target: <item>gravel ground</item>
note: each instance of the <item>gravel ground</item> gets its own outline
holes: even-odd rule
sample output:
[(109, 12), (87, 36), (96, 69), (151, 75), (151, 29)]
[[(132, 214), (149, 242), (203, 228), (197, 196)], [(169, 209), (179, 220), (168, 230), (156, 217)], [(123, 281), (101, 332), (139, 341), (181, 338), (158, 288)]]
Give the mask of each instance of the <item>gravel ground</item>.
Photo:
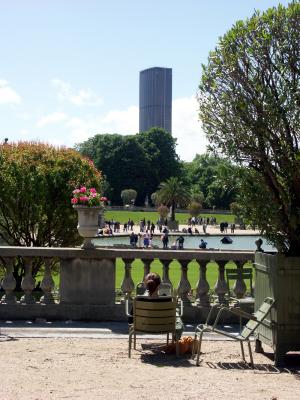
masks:
[(132, 358), (127, 358), (127, 339), (105, 339), (61, 338), (53, 339), (19, 338), (0, 342), (1, 382), (1, 400), (81, 399), (90, 400), (105, 399), (122, 400), (163, 399), (216, 400), (220, 399), (281, 400), (300, 400), (300, 355), (290, 355), (288, 363), (288, 367), (284, 369), (275, 368), (269, 354), (254, 354), (255, 368), (251, 369), (248, 365), (241, 362), (239, 343), (224, 341), (204, 341), (201, 366), (197, 368), (187, 355), (177, 358), (173, 355), (167, 355), (159, 351), (152, 351), (148, 346), (154, 342), (144, 339), (138, 339), (137, 351), (133, 351)]

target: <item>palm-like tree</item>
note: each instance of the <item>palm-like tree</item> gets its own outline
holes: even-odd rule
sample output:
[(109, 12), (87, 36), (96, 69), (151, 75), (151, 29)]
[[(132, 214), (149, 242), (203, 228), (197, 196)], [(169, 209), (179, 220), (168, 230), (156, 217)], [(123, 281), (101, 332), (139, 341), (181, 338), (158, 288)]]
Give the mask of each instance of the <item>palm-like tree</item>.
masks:
[(159, 185), (159, 189), (156, 193), (157, 199), (160, 203), (171, 207), (171, 221), (175, 221), (175, 208), (178, 206), (186, 206), (190, 199), (190, 193), (187, 187), (179, 178), (175, 177), (170, 177), (169, 179)]

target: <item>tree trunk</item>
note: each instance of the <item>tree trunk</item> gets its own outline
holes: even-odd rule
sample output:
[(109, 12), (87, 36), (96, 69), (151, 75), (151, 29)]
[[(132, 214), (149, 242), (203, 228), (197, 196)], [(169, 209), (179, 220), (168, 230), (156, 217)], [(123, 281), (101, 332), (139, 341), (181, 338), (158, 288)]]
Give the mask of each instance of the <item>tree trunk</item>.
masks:
[(172, 221), (175, 221), (175, 203), (173, 200), (171, 207), (172, 207), (171, 218)]

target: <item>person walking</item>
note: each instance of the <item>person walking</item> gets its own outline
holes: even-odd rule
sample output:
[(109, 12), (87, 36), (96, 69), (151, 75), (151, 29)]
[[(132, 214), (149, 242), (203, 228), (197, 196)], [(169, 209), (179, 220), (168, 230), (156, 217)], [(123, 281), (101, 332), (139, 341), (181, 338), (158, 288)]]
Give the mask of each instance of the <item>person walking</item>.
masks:
[(165, 232), (162, 237), (163, 249), (167, 249), (168, 247), (169, 238), (168, 236), (168, 232)]
[(183, 249), (184, 239), (184, 238), (181, 234), (176, 240), (177, 243), (178, 241), (178, 249), (181, 250)]

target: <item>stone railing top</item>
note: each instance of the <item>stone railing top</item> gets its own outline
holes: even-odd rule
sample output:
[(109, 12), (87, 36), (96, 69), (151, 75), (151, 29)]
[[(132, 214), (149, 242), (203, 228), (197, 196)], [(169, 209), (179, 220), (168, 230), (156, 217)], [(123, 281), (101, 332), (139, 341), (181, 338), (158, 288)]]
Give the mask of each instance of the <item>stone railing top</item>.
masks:
[(255, 252), (254, 251), (212, 250), (174, 250), (152, 249), (127, 249), (105, 248), (99, 248), (92, 250), (84, 250), (80, 248), (36, 247), (26, 247), (0, 246), (0, 257), (14, 257), (18, 256), (27, 257), (57, 257), (61, 259), (79, 258), (108, 259), (114, 259), (119, 257), (125, 259), (149, 259), (172, 260), (191, 260), (208, 261), (212, 260), (219, 261), (227, 261), (231, 260), (238, 261), (253, 261)]

